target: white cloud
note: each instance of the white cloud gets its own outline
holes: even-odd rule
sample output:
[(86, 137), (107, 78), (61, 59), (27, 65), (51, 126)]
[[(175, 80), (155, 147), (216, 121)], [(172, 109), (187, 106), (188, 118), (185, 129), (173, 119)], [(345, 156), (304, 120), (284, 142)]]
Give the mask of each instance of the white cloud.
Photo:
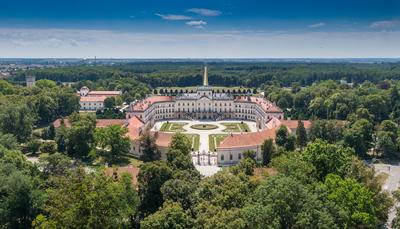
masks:
[(326, 23), (320, 22), (321, 23), (317, 23), (309, 25), (308, 26), (308, 27), (313, 28), (317, 28), (322, 27), (326, 25)]
[(202, 8), (193, 8), (186, 10), (189, 12), (195, 13), (203, 16), (218, 16), (222, 14), (222, 12), (218, 10), (214, 10)]
[(165, 20), (191, 20), (192, 18), (188, 16), (184, 15), (180, 15), (168, 14), (167, 15), (161, 14), (155, 14)]
[(0, 57), (56, 57), (91, 57), (96, 56), (100, 58), (313, 58), (392, 57), (396, 58), (400, 52), (400, 47), (397, 43), (400, 39), (400, 31), (346, 32), (301, 32), (241, 31), (174, 33), (145, 33), (98, 30), (44, 29), (0, 29)]
[(199, 21), (189, 21), (184, 24), (191, 26), (195, 28), (203, 29), (206, 24), (207, 26), (207, 22), (206, 22), (202, 20), (197, 20)]
[(376, 21), (372, 23), (371, 23), (370, 27), (376, 29), (388, 29), (396, 27), (400, 27), (400, 20), (385, 20), (381, 21)]

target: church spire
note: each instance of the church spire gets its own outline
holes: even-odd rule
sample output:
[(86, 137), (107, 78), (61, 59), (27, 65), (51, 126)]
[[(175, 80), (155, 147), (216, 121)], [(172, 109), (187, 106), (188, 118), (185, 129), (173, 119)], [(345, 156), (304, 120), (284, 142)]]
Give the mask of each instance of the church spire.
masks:
[(203, 84), (203, 86), (208, 86), (208, 77), (207, 66), (205, 66), (204, 69)]

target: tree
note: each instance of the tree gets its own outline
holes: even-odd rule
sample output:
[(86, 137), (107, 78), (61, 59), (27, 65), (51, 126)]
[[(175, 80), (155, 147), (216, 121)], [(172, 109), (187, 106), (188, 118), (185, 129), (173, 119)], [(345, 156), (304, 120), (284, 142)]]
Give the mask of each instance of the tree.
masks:
[(70, 158), (67, 156), (60, 153), (53, 153), (55, 154), (50, 154), (46, 156), (41, 156), (39, 159), (39, 166), (42, 170), (42, 174), (46, 179), (50, 176), (59, 176), (66, 175), (70, 168), (72, 168), (73, 164)]
[(101, 150), (101, 155), (105, 157), (106, 162), (112, 164), (117, 162), (121, 160), (121, 157), (129, 153), (130, 147), (130, 141), (126, 134), (128, 132), (127, 128), (124, 128), (118, 125), (112, 125), (105, 128), (100, 128), (96, 129), (95, 134), (95, 140), (96, 144)]
[(45, 140), (54, 140), (55, 136), (56, 136), (56, 132), (55, 128), (53, 124), (50, 124), (50, 126), (44, 129), (44, 130), (42, 134), (42, 138)]
[(332, 216), (323, 202), (321, 201), (302, 184), (294, 178), (279, 175), (269, 178), (256, 189), (252, 198), (241, 211), (246, 221), (246, 226), (250, 228), (306, 228), (338, 228)]
[(379, 131), (377, 132), (376, 143), (376, 148), (378, 152), (384, 156), (384, 157), (389, 158), (397, 157), (398, 155), (396, 154), (397, 152), (396, 142), (393, 141), (393, 133), (386, 131)]
[(163, 208), (156, 212), (148, 216), (141, 221), (141, 228), (146, 229), (159, 229), (180, 228), (191, 228), (195, 227), (193, 218), (185, 211), (179, 203), (173, 202), (169, 202), (164, 204)]
[(315, 166), (316, 170), (318, 179), (323, 180), (328, 173), (333, 173), (341, 175), (345, 174), (347, 168), (351, 161), (351, 158), (354, 153), (353, 149), (347, 147), (339, 146), (334, 144), (330, 144), (325, 141), (320, 140), (316, 140), (316, 141), (308, 145), (303, 152), (302, 156), (304, 160), (309, 162)]
[(262, 148), (262, 163), (265, 167), (266, 166), (270, 163), (272, 157), (276, 154), (276, 150), (272, 139), (266, 139), (263, 144), (261, 148)]
[(52, 121), (56, 118), (57, 114), (57, 105), (56, 101), (52, 97), (42, 94), (38, 95), (35, 99), (37, 100), (35, 102), (36, 112), (38, 116), (38, 122), (41, 124), (46, 124)]
[(7, 149), (13, 150), (18, 148), (19, 146), (18, 142), (14, 135), (10, 134), (4, 134), (0, 132), (0, 145), (4, 146)]
[(105, 99), (104, 102), (104, 107), (108, 109), (111, 109), (115, 107), (115, 98), (113, 97), (109, 97)]
[(175, 169), (182, 170), (195, 170), (190, 153), (190, 141), (185, 135), (178, 133), (173, 136), (172, 141), (171, 141), (169, 150), (167, 153), (167, 161), (170, 166)]
[(367, 228), (377, 228), (378, 224), (378, 220), (376, 216), (375, 207), (373, 204), (373, 193), (353, 179), (343, 179), (334, 174), (328, 174), (322, 187), (325, 191), (327, 200), (331, 202), (333, 206), (335, 206), (340, 209), (336, 209), (337, 213), (342, 212), (342, 214), (337, 214), (336, 220), (340, 222), (343, 227), (348, 228), (360, 227)]
[(80, 158), (86, 159), (92, 149), (94, 142), (94, 133), (96, 121), (94, 115), (84, 115), (76, 114), (70, 116), (70, 120), (72, 125), (69, 129), (66, 130), (67, 135), (66, 138), (66, 149), (69, 155)]
[(350, 128), (345, 129), (343, 133), (344, 143), (348, 146), (354, 148), (356, 153), (361, 156), (365, 156), (368, 149), (372, 147), (372, 142), (373, 126), (368, 120), (364, 119), (361, 119), (356, 121), (352, 124)]
[(53, 154), (57, 152), (57, 145), (56, 143), (52, 141), (47, 141), (49, 142), (43, 142), (40, 146), (39, 151), (42, 153), (46, 153)]
[(7, 150), (0, 146), (0, 188), (1, 192), (0, 197), (0, 224), (5, 228), (29, 228), (34, 217), (42, 211), (43, 193), (39, 188), (33, 177), (37, 175), (39, 171), (18, 151), (12, 150), (14, 151)]
[(298, 122), (298, 126), (296, 130), (296, 141), (297, 145), (301, 148), (305, 147), (307, 144), (307, 134), (306, 130), (304, 126), (304, 124), (300, 119)]
[(145, 162), (155, 161), (160, 159), (161, 157), (161, 155), (155, 143), (155, 138), (148, 133), (146, 133), (141, 137), (140, 141), (140, 145), (141, 153), (140, 159)]
[(282, 146), (283, 147), (287, 150), (289, 151), (293, 151), (295, 148), (295, 138), (289, 134), (287, 127), (283, 125), (281, 125), (276, 132), (276, 139), (275, 141), (278, 146)]
[(33, 120), (31, 109), (30, 111), (27, 106), (23, 105), (11, 104), (7, 104), (5, 105), (0, 105), (0, 131), (6, 134), (11, 134), (15, 136), (19, 142), (25, 142), (30, 137), (33, 127), (34, 118)]
[(125, 173), (121, 180), (108, 177), (102, 172), (94, 173), (86, 173), (83, 168), (72, 169), (67, 176), (60, 176), (54, 177), (52, 186), (47, 189), (46, 193), (47, 199), (45, 205), (45, 214), (50, 222), (54, 222), (58, 227), (83, 228), (94, 228), (100, 225), (105, 228), (110, 228), (115, 227), (119, 228), (128, 227), (132, 221), (138, 199), (137, 194), (131, 182), (131, 177)]
[(156, 161), (152, 162), (145, 163), (140, 166), (140, 171), (138, 175), (139, 190), (139, 194), (140, 202), (138, 209), (139, 209), (139, 217), (143, 218), (150, 214), (154, 213), (163, 203), (163, 199), (162, 194), (160, 190), (166, 181), (172, 178), (172, 169), (163, 161)]
[(190, 209), (194, 204), (195, 200), (195, 194), (197, 186), (196, 182), (200, 181), (199, 180), (199, 179), (190, 180), (186, 179), (179, 179), (175, 178), (169, 180), (164, 183), (160, 190), (162, 194), (164, 201), (168, 201), (177, 202), (186, 210), (186, 209)]
[(310, 140), (321, 139), (326, 141), (330, 143), (334, 143), (342, 139), (342, 131), (343, 133), (342, 123), (339, 122), (341, 121), (329, 120), (316, 120), (312, 122), (312, 124), (309, 135)]
[(284, 154), (271, 160), (272, 167), (278, 170), (278, 172), (288, 177), (292, 177), (296, 180), (300, 181), (304, 184), (310, 184), (316, 182), (317, 174), (315, 166), (311, 163), (303, 159), (301, 153), (292, 153), (288, 154)]
[(34, 154), (38, 153), (41, 146), (41, 142), (38, 140), (36, 139), (32, 139), (28, 141), (25, 146), (25, 151), (28, 153)]

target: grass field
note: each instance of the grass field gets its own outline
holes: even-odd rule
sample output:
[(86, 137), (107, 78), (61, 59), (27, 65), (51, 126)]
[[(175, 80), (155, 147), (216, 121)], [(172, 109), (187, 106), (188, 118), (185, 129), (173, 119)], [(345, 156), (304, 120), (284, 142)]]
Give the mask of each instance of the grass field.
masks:
[(185, 136), (187, 136), (191, 142), (191, 145), (194, 150), (197, 151), (199, 150), (199, 146), (200, 142), (199, 139), (200, 141), (200, 136), (197, 134), (185, 134)]
[(163, 123), (160, 129), (160, 131), (167, 132), (185, 132), (187, 131), (183, 129), (183, 126), (187, 125), (188, 123), (181, 122), (177, 123), (176, 122), (172, 123), (168, 123), (167, 122)]
[(222, 131), (226, 132), (250, 132), (250, 129), (246, 123), (220, 123), (227, 128)]
[(224, 134), (212, 134), (208, 136), (209, 138), (209, 147), (210, 151), (215, 151), (216, 149), (219, 145), (228, 135)]

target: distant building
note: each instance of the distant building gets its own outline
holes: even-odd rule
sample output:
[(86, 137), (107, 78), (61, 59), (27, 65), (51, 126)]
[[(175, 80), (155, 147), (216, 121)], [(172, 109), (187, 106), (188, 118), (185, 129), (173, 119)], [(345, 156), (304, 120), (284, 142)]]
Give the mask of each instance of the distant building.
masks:
[(123, 93), (120, 91), (90, 91), (90, 90), (87, 86), (83, 86), (78, 93), (80, 97), (80, 110), (83, 111), (95, 111), (104, 109), (104, 102), (106, 98), (120, 95)]
[(36, 81), (36, 77), (34, 76), (26, 76), (26, 86), (29, 87), (30, 87), (34, 86)]

